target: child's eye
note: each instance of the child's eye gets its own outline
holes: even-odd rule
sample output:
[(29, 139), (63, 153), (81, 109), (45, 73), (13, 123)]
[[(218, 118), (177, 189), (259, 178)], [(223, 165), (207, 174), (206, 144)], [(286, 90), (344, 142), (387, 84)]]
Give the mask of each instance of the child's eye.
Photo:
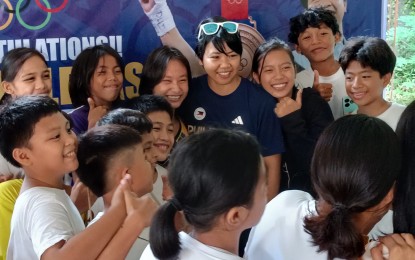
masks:
[(157, 131), (157, 132), (161, 130), (161, 128), (159, 127), (153, 127), (152, 129), (153, 131)]
[(34, 77), (29, 77), (31, 78), (28, 78), (23, 81), (28, 82), (35, 80), (34, 79)]
[(174, 133), (174, 129), (173, 128), (169, 128), (166, 130), (170, 133)]
[(162, 83), (169, 84), (173, 81), (166, 79), (162, 80), (164, 82)]
[(54, 139), (59, 139), (60, 138), (60, 134), (58, 134), (53, 137), (51, 138)]

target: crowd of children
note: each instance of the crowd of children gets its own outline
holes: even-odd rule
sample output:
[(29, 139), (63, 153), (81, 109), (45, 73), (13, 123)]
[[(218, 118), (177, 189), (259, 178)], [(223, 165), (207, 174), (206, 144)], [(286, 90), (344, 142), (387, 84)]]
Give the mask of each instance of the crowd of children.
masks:
[[(374, 37), (357, 37), (344, 41), (340, 16), (336, 16), (331, 7), (346, 7), (346, 1), (333, 1), (332, 5), (323, 5), (318, 1), (308, 1), (309, 9), (291, 19), (289, 40), (294, 46), (294, 51), (283, 41), (273, 37), (260, 45), (253, 56), (251, 80), (241, 77), (239, 69), (243, 47), (237, 23), (220, 17), (205, 18), (198, 26), (195, 53), (186, 45), (179, 47), (172, 43), (181, 38), (167, 5), (163, 0), (138, 1), (153, 23), (158, 34), (165, 45), (150, 53), (144, 65), (138, 97), (121, 100), (124, 67), (120, 55), (106, 44), (84, 49), (74, 61), (68, 88), (74, 108), (68, 116), (50, 96), (52, 84), (46, 60), (40, 52), (29, 48), (19, 48), (9, 51), (2, 60), (2, 87), (4, 91), (0, 106), (0, 259), (283, 259), (415, 259), (414, 165), (415, 147), (415, 101), (407, 107), (386, 101), (382, 91), (390, 83), (396, 62), (395, 54), (384, 40)], [(299, 73), (297, 57), (300, 53), (310, 62)], [(102, 203), (95, 215), (89, 212), (97, 196)], [(342, 50), (338, 56), (334, 50), (340, 46)]]

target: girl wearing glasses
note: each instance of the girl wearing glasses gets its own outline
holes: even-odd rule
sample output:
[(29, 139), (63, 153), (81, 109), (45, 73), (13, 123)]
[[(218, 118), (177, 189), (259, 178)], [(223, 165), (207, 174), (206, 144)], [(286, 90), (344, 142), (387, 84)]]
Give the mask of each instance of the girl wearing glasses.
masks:
[(221, 17), (215, 17), (204, 20), (199, 26), (198, 39), (196, 51), (200, 63), (204, 68), (207, 74), (192, 80), (188, 95), (179, 110), (182, 119), (188, 126), (189, 133), (199, 132), (211, 127), (218, 127), (243, 130), (255, 136), (261, 145), (268, 176), (268, 199), (273, 198), (278, 192), (279, 186), (281, 154), (284, 150), (280, 124), (278, 118), (274, 114), (275, 100), (270, 96), (262, 88), (243, 78), (238, 75), (241, 60), (242, 44), (238, 29), (238, 23), (227, 21)]
[(266, 91), (278, 101), (274, 111), (277, 117), (280, 118), (285, 141), (286, 151), (282, 157), (282, 162), (283, 166), (281, 176), (281, 183), (280, 190), (295, 189), (306, 191), (314, 194), (311, 184), (310, 173), (310, 167), (311, 159), (315, 145), (319, 136), (326, 126), (334, 120), (331, 110), (327, 102), (312, 88), (297, 89), (295, 85), (296, 69), (293, 55), (288, 45), (284, 42), (276, 38), (272, 38), (258, 47), (253, 57), (252, 71), (254, 80), (259, 84), (261, 84)]

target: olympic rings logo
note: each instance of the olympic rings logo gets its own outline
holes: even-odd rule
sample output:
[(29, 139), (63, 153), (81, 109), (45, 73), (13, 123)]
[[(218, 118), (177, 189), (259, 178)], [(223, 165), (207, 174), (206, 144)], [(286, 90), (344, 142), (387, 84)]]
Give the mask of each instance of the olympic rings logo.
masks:
[(242, 0), (228, 0), (226, 1), (230, 4), (235, 4), (239, 5), (244, 1)]
[(47, 13), (45, 20), (41, 23), (37, 25), (30, 25), (23, 20), (21, 16), (21, 12), (23, 12), (29, 5), (31, 1), (29, 0), (18, 0), (17, 4), (15, 9), (13, 10), (12, 6), (9, 0), (0, 0), (0, 7), (2, 7), (5, 12), (9, 14), (9, 15), (6, 21), (3, 25), (0, 25), (0, 31), (6, 29), (10, 25), (12, 20), (15, 14), (20, 24), (24, 27), (29, 30), (38, 30), (44, 28), (49, 22), (52, 14), (61, 11), (66, 6), (69, 0), (63, 0), (62, 4), (55, 8), (51, 8), (50, 3), (46, 0), (42, 0), (44, 4), (42, 4), (40, 0), (35, 0), (38, 7), (42, 10)]

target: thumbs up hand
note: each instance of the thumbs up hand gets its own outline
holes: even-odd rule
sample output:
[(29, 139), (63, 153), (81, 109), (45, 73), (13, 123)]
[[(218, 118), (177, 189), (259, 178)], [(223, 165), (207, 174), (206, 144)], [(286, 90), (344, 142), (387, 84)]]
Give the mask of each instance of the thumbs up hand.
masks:
[(88, 129), (89, 129), (95, 126), (96, 123), (108, 112), (108, 108), (105, 106), (96, 106), (95, 102), (92, 98), (88, 98), (87, 100), (89, 105), (88, 122)]
[(293, 99), (289, 97), (285, 97), (279, 100), (274, 110), (275, 114), (280, 118), (292, 113), (297, 110), (301, 109), (302, 105), (302, 94), (303, 90), (299, 89), (296, 95), (296, 99), (294, 101)]
[(329, 101), (331, 99), (333, 91), (333, 87), (331, 83), (320, 83), (319, 80), (319, 74), (317, 70), (314, 70), (314, 74), (313, 87), (316, 91), (318, 91), (320, 95), (324, 100)]

